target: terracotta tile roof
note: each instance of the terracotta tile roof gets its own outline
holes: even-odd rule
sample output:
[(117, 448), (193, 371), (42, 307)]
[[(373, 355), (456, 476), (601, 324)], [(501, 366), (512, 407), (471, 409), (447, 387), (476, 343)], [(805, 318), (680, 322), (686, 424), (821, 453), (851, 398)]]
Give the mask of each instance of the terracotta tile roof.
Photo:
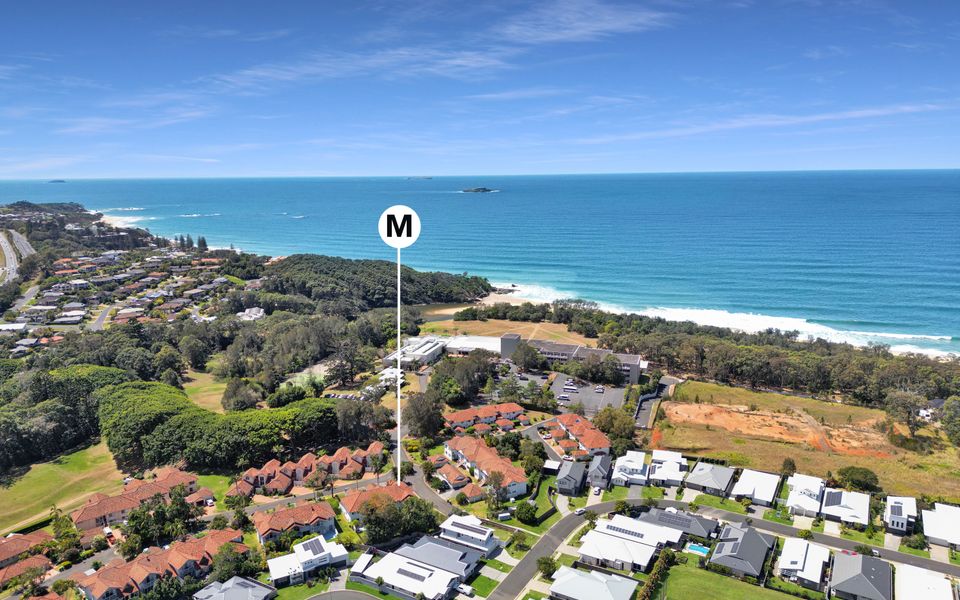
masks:
[(471, 482), (466, 485), (461, 491), (466, 495), (468, 499), (475, 499), (482, 498), (485, 494), (484, 490), (480, 486), (476, 484)]
[(445, 420), (450, 423), (472, 423), (477, 417), (477, 413), (476, 409), (468, 408), (445, 415)]
[(51, 561), (46, 556), (40, 555), (35, 555), (0, 569), (0, 586), (24, 573), (28, 570), (34, 568), (40, 568), (45, 570), (49, 570), (53, 566)]
[(275, 492), (287, 492), (292, 486), (292, 479), (286, 475), (278, 472), (274, 478), (263, 486), (265, 490)]
[(384, 452), (385, 448), (384, 444), (379, 441), (374, 441), (369, 444), (367, 451), (368, 455), (379, 454)]
[(495, 421), (495, 424), (502, 429), (505, 428), (513, 428), (514, 425), (512, 421), (506, 419), (500, 418)]
[(443, 454), (439, 454), (428, 457), (428, 461), (432, 463), (438, 467), (445, 464), (449, 462), (448, 458)]
[(593, 450), (610, 448), (611, 443), (608, 437), (603, 433), (596, 429), (590, 429), (585, 431), (581, 434), (577, 435), (577, 439), (580, 444), (588, 450)]
[(579, 446), (577, 442), (573, 440), (569, 439), (563, 439), (558, 442), (559, 446), (565, 450), (571, 450), (579, 448)]
[(38, 530), (27, 534), (16, 534), (0, 539), (0, 562), (4, 562), (23, 553), (40, 544), (52, 539), (52, 536), (46, 532)]
[(500, 456), (481, 439), (472, 437), (457, 437), (446, 442), (447, 446), (463, 455), (468, 462), (472, 463), (489, 475), (494, 472), (501, 472), (504, 477), (504, 485), (526, 482), (527, 478), (523, 469), (514, 465), (508, 460)]
[(494, 417), (498, 416), (499, 412), (496, 406), (490, 405), (485, 405), (477, 408), (477, 414), (478, 418), (485, 418)]
[(355, 513), (367, 501), (379, 495), (386, 495), (395, 502), (399, 503), (415, 495), (412, 490), (409, 484), (394, 482), (383, 486), (372, 485), (362, 490), (352, 492), (343, 497), (341, 501), (341, 506), (350, 513)]
[(213, 493), (209, 488), (204, 487), (197, 490), (197, 491), (185, 497), (186, 502), (194, 504), (205, 501), (208, 499), (214, 499), (215, 497)]
[(457, 468), (450, 464), (446, 464), (438, 470), (438, 474), (450, 484), (452, 485), (463, 482), (469, 479)]
[(137, 499), (126, 495), (110, 496), (106, 496), (99, 494), (89, 499), (86, 504), (79, 509), (70, 514), (74, 524), (107, 516), (111, 514), (119, 513), (124, 510), (131, 510), (138, 507), (141, 503)]
[(474, 430), (481, 433), (486, 433), (492, 431), (492, 426), (488, 424), (480, 423), (474, 426)]
[(312, 525), (321, 520), (335, 519), (335, 514), (331, 506), (326, 502), (310, 502), (292, 508), (280, 509), (272, 513), (266, 513), (262, 512), (254, 513), (252, 519), (259, 535), (263, 537), (272, 531), (281, 532), (287, 531), (295, 526), (303, 526)]
[(513, 402), (501, 403), (494, 406), (502, 414), (514, 412), (523, 412), (523, 408), (519, 404)]
[(240, 496), (249, 497), (254, 491), (253, 485), (241, 479), (236, 482), (230, 487), (226, 493), (227, 496)]
[(298, 462), (298, 466), (312, 469), (317, 459), (316, 455), (311, 452), (308, 452), (301, 457)]

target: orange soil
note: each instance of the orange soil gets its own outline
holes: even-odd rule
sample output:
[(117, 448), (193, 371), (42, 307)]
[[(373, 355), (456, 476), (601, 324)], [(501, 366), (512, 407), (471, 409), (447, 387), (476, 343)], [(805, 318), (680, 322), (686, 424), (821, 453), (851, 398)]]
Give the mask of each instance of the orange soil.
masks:
[[(821, 425), (807, 414), (786, 414), (760, 410), (751, 412), (746, 406), (697, 404), (665, 402), (662, 406), (670, 422), (717, 427), (743, 436), (795, 443), (804, 443), (822, 451), (848, 455), (887, 458), (891, 456), (889, 444), (883, 435), (875, 430), (858, 427)], [(663, 437), (654, 432), (654, 446)]]

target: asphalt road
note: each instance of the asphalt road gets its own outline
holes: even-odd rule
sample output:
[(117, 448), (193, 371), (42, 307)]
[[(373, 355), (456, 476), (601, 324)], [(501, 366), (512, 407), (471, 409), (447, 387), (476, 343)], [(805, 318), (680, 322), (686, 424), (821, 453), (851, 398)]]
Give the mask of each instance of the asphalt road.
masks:
[(18, 263), (17, 255), (6, 235), (0, 232), (0, 248), (4, 257), (3, 278), (3, 282), (6, 283), (13, 281), (17, 277)]
[(36, 253), (36, 252), (24, 235), (14, 230), (8, 230), (21, 256), (26, 257)]
[(17, 299), (12, 306), (12, 309), (19, 312), (25, 305), (36, 297), (40, 290), (40, 285), (35, 285), (28, 288), (24, 295)]
[(422, 499), (430, 501), (444, 516), (449, 516), (453, 511), (453, 507), (444, 499), (431, 487), (427, 483), (423, 475), (423, 472), (419, 464), (410, 459), (405, 449), (402, 450), (404, 460), (413, 464), (415, 472), (411, 483), (415, 493)]
[[(531, 580), (537, 576), (537, 559), (544, 556), (552, 556), (563, 541), (585, 521), (582, 516), (571, 514), (558, 521), (538, 542), (513, 569), (488, 598), (488, 600), (514, 600)], [(960, 566), (940, 562), (912, 555), (890, 550), (879, 549), (881, 558), (903, 564), (907, 564), (960, 578)], [(751, 525), (756, 529), (783, 537), (795, 537), (799, 529), (781, 524), (754, 518)], [(841, 550), (854, 550), (858, 543), (854, 541), (823, 534), (815, 533), (812, 541), (831, 548)], [(702, 508), (697, 514), (730, 522), (743, 522), (747, 516), (711, 508)], [(599, 513), (611, 512), (615, 507), (616, 502), (605, 502), (589, 507), (593, 511)], [(658, 506), (686, 509), (687, 503), (672, 501), (660, 501)], [(627, 500), (632, 506), (642, 505), (642, 500)]]
[(123, 304), (115, 304), (107, 307), (100, 313), (95, 321), (91, 323), (88, 329), (92, 331), (99, 331), (103, 329), (106, 320), (109, 316), (110, 312), (121, 307)]
[(547, 455), (550, 460), (561, 460), (560, 455), (548, 444), (544, 443), (537, 430), (537, 427), (542, 425), (547, 426), (556, 420), (555, 418), (551, 418), (530, 426), (521, 431), (522, 435), (534, 441), (539, 442), (543, 445), (546, 450)]

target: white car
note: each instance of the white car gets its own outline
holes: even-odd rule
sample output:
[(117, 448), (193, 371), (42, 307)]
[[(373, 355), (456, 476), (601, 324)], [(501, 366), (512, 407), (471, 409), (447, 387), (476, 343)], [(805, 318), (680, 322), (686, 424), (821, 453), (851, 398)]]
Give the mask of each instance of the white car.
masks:
[(602, 491), (600, 487), (599, 486), (595, 486), (597, 487), (594, 487), (593, 492), (594, 495), (600, 495)]
[(581, 515), (585, 514), (586, 510), (587, 509), (581, 508), (579, 508), (574, 511), (575, 516), (576, 515)]
[(470, 597), (474, 596), (474, 591), (471, 586), (464, 583), (460, 583), (457, 587), (458, 592)]

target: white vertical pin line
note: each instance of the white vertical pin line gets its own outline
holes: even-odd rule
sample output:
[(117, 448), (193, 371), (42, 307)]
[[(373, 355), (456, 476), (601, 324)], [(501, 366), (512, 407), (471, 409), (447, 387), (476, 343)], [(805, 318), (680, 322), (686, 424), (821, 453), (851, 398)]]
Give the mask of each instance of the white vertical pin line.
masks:
[(401, 473), (402, 459), (402, 452), (401, 443), (402, 439), (401, 428), (401, 397), (402, 369), (401, 356), (402, 352), (401, 337), (401, 250), (398, 246), (397, 251), (397, 393), (396, 391), (397, 400), (397, 482), (402, 481)]

